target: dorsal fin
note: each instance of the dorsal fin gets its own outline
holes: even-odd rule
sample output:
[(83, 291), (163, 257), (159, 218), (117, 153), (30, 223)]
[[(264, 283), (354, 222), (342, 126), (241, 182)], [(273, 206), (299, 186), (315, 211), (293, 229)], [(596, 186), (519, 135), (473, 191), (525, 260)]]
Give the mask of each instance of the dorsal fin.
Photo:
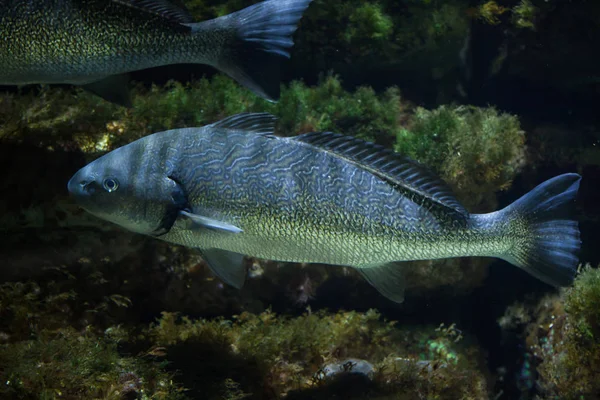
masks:
[(173, 22), (181, 24), (194, 22), (193, 18), (187, 9), (183, 5), (175, 4), (168, 0), (111, 0), (111, 1), (142, 10), (165, 18)]
[(414, 161), (400, 155), (380, 145), (352, 137), (330, 132), (311, 132), (293, 138), (293, 139), (328, 151), (366, 170), (396, 186), (417, 194), (432, 202), (464, 215), (469, 214), (455, 197), (448, 185), (426, 167)]
[(267, 113), (240, 113), (216, 122), (210, 125), (211, 127), (216, 128), (224, 129), (241, 130), (260, 135), (271, 135), (274, 133), (276, 118), (274, 115)]

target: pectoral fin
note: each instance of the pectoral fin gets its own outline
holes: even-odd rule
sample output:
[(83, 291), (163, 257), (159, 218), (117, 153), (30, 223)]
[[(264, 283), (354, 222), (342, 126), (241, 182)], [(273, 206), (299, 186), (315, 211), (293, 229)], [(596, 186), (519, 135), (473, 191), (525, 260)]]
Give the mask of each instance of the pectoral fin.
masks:
[(372, 266), (366, 266), (357, 269), (369, 283), (373, 286), (385, 297), (397, 303), (402, 303), (404, 300), (405, 282), (401, 264), (397, 263), (387, 263), (387, 264)]
[(190, 221), (189, 229), (213, 229), (226, 232), (233, 233), (240, 233), (244, 231), (240, 228), (228, 223), (207, 217), (201, 215), (195, 214), (185, 211), (180, 211), (180, 216), (184, 217)]
[(83, 88), (99, 96), (108, 101), (128, 108), (132, 106), (129, 90), (128, 88), (129, 78), (128, 74), (122, 74), (120, 75), (113, 75), (91, 83), (82, 86)]
[(207, 250), (200, 250), (202, 256), (208, 264), (210, 269), (215, 275), (226, 283), (238, 289), (240, 289), (244, 284), (246, 273), (243, 263), (243, 255), (225, 250), (215, 249), (209, 249)]

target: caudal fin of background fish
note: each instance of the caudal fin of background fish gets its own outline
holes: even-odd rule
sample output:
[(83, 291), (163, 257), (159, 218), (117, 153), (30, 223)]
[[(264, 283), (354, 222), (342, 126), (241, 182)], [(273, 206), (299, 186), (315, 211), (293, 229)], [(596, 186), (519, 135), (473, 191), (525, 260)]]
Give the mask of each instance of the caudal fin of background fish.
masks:
[(577, 221), (570, 219), (581, 178), (578, 174), (570, 173), (557, 176), (544, 182), (506, 208), (498, 212), (499, 220), (509, 221), (509, 230), (517, 239), (509, 253), (497, 256), (523, 269), (532, 275), (545, 282), (556, 287), (569, 285), (573, 281), (578, 263), (578, 253), (581, 245), (579, 229)]
[(290, 57), (289, 49), (294, 45), (292, 35), (296, 30), (299, 21), (312, 0), (268, 0), (213, 20), (190, 25), (194, 32), (200, 32), (207, 26), (217, 27), (234, 32), (233, 37), (225, 44), (220, 58), (216, 61), (214, 66), (228, 75), (260, 96), (272, 101), (278, 100), (280, 95), (281, 63)]

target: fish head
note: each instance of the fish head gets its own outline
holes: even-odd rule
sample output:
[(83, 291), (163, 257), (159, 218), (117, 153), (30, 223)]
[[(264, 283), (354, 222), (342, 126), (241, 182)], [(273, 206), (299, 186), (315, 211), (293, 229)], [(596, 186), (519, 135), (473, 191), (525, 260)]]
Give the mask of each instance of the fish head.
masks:
[(67, 185), (70, 194), (81, 208), (92, 214), (134, 232), (156, 236), (166, 233), (172, 227), (180, 211), (185, 208), (185, 196), (179, 184), (169, 177), (164, 164), (156, 160), (156, 151), (141, 140), (112, 151), (83, 167), (72, 176)]

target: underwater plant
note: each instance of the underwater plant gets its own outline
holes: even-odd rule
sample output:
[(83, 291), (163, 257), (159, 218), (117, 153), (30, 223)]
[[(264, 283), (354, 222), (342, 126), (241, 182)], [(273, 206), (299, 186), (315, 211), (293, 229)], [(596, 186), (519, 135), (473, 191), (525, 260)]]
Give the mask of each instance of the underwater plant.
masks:
[(119, 326), (106, 326), (124, 316), (119, 310), (130, 306), (132, 301), (118, 293), (111, 293), (110, 286), (99, 271), (87, 271), (81, 274), (85, 279), (72, 274), (65, 268), (56, 268), (51, 279), (39, 281), (7, 282), (0, 286), (0, 397), (8, 399), (17, 398), (62, 399), (97, 398), (110, 399), (134, 398), (142, 393), (150, 398), (182, 399), (180, 386), (173, 381), (173, 377), (160, 363), (146, 357), (126, 354), (119, 349), (119, 344), (127, 337), (126, 330)]
[(512, 18), (513, 24), (520, 28), (525, 28), (535, 30), (535, 22), (538, 11), (537, 7), (532, 4), (531, 0), (521, 0), (517, 5), (512, 8)]
[(450, 399), (464, 397), (484, 400), (487, 385), (481, 353), (475, 341), (454, 326), (400, 326), (383, 318), (377, 311), (355, 312), (308, 311), (296, 317), (275, 314), (269, 310), (258, 314), (246, 312), (231, 317), (195, 318), (172, 312), (163, 312), (161, 317), (149, 325), (132, 317), (135, 312), (115, 313), (115, 309), (136, 309), (138, 299), (131, 300), (108, 294), (107, 280), (97, 275), (93, 287), (103, 306), (89, 297), (90, 287), (78, 278), (65, 276), (66, 280), (40, 283), (28, 282), (5, 284), (0, 287), (0, 379), (0, 395), (4, 398), (35, 398), (54, 399), (97, 398), (116, 399), (127, 398), (188, 399), (201, 397), (205, 399), (276, 399), (286, 395), (296, 399), (314, 398), (315, 394), (330, 393), (349, 377), (345, 374), (323, 374), (337, 364), (346, 365), (344, 371), (360, 375), (359, 363), (369, 365), (367, 381), (359, 380), (356, 393), (348, 391), (348, 398), (367, 392), (375, 398), (386, 395)]
[(479, 19), (489, 24), (496, 25), (500, 23), (499, 15), (500, 16), (510, 10), (498, 4), (496, 1), (491, 0), (479, 5), (478, 7), (469, 9), (468, 13), (471, 16)]
[(185, 399), (182, 387), (174, 383), (172, 374), (162, 370), (159, 364), (140, 357), (130, 357), (119, 354), (115, 341), (89, 332), (78, 332), (68, 327), (62, 327), (58, 332), (40, 332), (36, 338), (0, 345), (0, 360), (2, 364), (0, 394), (5, 398), (73, 399), (90, 398), (114, 399), (135, 398), (142, 393), (149, 398), (176, 399)]
[(525, 163), (525, 135), (516, 116), (499, 112), (494, 108), (480, 108), (469, 106), (449, 106), (445, 105), (433, 110), (418, 108), (407, 127), (398, 133), (395, 148), (397, 152), (408, 155), (435, 170), (456, 190), (457, 195), (470, 211), (492, 209), (496, 208), (495, 192), (509, 188), (512, 181)]
[(171, 82), (164, 87), (153, 86), (148, 88), (138, 85), (133, 91), (133, 108), (129, 110), (114, 106), (78, 90), (75, 97), (70, 90), (45, 87), (41, 92), (18, 95), (5, 93), (0, 98), (0, 105), (6, 105), (0, 113), (0, 118), (5, 122), (0, 129), (0, 137), (5, 140), (26, 138), (39, 146), (60, 147), (72, 150), (80, 150), (93, 157), (123, 145), (148, 134), (169, 129), (203, 125), (236, 113), (266, 111), (271, 112), (279, 117), (278, 130), (288, 136), (312, 130), (332, 130), (369, 139), (393, 140), (402, 106), (397, 88), (391, 88), (382, 94), (377, 94), (370, 87), (361, 87), (352, 93), (343, 89), (339, 80), (333, 76), (326, 77), (319, 86), (309, 87), (299, 82), (294, 82), (288, 87), (283, 87), (281, 100), (275, 104), (267, 102), (235, 84), (221, 74), (209, 79), (204, 78), (191, 84)]
[[(463, 339), (451, 333), (455, 328), (397, 328), (393, 322), (384, 321), (374, 309), (364, 313), (342, 311), (331, 315), (324, 310), (313, 312), (308, 312), (296, 318), (285, 317), (269, 311), (259, 314), (244, 313), (228, 321), (221, 318), (212, 321), (196, 320), (166, 312), (148, 331), (148, 339), (164, 349), (169, 360), (171, 349), (177, 349), (177, 354), (181, 354), (185, 348), (196, 348), (214, 374), (213, 381), (223, 381), (239, 375), (237, 389), (244, 393), (271, 393), (275, 396), (284, 396), (294, 399), (323, 398), (335, 388), (339, 389), (338, 380), (347, 378), (347, 374), (331, 375), (327, 371), (335, 365), (347, 365), (345, 371), (359, 375), (365, 374), (353, 388), (358, 392), (344, 391), (346, 398), (358, 398), (366, 393), (375, 398), (386, 395), (407, 395), (411, 398), (424, 395), (433, 399), (448, 399), (465, 397), (484, 400), (486, 391), (486, 381), (477, 371), (478, 354), (475, 346), (463, 344)], [(241, 378), (246, 368), (252, 368), (253, 380)], [(222, 349), (230, 355), (211, 354), (210, 347)], [(235, 369), (226, 369), (218, 364), (225, 358)], [(363, 373), (356, 365), (372, 364)], [(210, 392), (203, 391), (204, 395), (211, 399)], [(219, 384), (211, 390), (218, 392)], [(259, 398), (249, 394), (249, 398)]]
[(592, 268), (589, 264), (582, 267), (572, 286), (564, 289), (560, 295), (546, 296), (534, 307), (534, 317), (526, 329), (527, 344), (537, 366), (537, 384), (541, 399), (568, 399), (594, 398), (600, 391), (600, 269)]

